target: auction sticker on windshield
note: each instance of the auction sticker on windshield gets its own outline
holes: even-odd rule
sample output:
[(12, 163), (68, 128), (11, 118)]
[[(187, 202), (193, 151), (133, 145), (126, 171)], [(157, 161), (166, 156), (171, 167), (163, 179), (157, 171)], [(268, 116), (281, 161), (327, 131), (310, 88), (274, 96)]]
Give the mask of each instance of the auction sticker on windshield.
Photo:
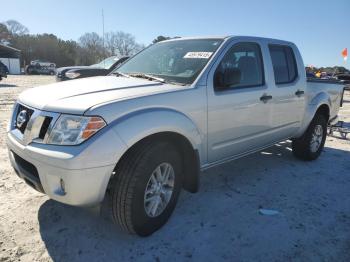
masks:
[(183, 57), (186, 58), (200, 58), (207, 59), (211, 56), (213, 52), (187, 52), (185, 56)]

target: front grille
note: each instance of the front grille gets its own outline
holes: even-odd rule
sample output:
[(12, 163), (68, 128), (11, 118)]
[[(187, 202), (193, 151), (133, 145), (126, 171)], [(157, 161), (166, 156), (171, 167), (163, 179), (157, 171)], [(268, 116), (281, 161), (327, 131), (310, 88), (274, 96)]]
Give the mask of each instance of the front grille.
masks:
[(39, 136), (40, 139), (44, 139), (50, 125), (52, 120), (52, 117), (46, 116), (40, 129)]
[(24, 133), (28, 123), (34, 112), (34, 110), (26, 107), (20, 104), (19, 104), (16, 115), (15, 120), (17, 120), (17, 118), (20, 112), (22, 111), (26, 111), (27, 113), (27, 117), (25, 122), (19, 127), (17, 125), (17, 121), (16, 124), (16, 128), (18, 128), (23, 135)]
[[(25, 106), (17, 102), (12, 116), (11, 125), (11, 132), (21, 143), (26, 145), (34, 141), (37, 143), (45, 143), (45, 140), (49, 131), (55, 122), (58, 118), (60, 114), (58, 113), (43, 111)], [(25, 119), (25, 122), (22, 121)]]

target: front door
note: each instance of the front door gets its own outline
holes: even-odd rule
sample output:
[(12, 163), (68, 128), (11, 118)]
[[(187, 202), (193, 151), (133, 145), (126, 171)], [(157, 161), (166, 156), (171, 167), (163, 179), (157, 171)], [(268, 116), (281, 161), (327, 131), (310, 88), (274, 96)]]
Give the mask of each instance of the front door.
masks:
[(265, 83), (263, 59), (260, 44), (251, 42), (243, 42), (233, 44), (217, 63), (209, 74), (207, 90), (208, 94), (208, 158), (210, 163), (228, 158), (245, 153), (268, 144), (275, 141), (271, 130), (272, 122), (271, 118), (272, 106), (271, 88)]

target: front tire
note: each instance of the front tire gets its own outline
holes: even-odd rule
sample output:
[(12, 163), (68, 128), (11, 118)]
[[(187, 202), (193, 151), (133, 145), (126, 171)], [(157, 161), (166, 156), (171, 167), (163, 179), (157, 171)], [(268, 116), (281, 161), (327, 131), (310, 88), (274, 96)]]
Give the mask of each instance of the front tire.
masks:
[(174, 146), (166, 142), (153, 143), (147, 142), (132, 148), (116, 167), (112, 185), (112, 210), (113, 218), (116, 223), (120, 224), (122, 228), (130, 233), (142, 236), (148, 236), (163, 226), (167, 221), (175, 208), (182, 185), (182, 164), (181, 157)]
[(325, 143), (327, 132), (327, 119), (322, 114), (317, 114), (311, 122), (308, 128), (305, 132), (301, 138), (292, 139), (292, 146), (293, 154), (298, 158), (303, 160), (310, 161), (317, 159), (321, 153), (323, 149)]

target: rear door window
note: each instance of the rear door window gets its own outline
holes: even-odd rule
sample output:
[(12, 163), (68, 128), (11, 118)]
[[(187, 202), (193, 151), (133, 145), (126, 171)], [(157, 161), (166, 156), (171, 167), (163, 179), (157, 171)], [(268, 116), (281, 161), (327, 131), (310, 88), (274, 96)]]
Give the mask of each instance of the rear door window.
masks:
[(294, 53), (291, 47), (287, 46), (279, 45), (269, 45), (269, 48), (273, 67), (275, 80), (275, 84), (284, 84), (293, 82), (297, 77), (297, 67), (295, 58)]

